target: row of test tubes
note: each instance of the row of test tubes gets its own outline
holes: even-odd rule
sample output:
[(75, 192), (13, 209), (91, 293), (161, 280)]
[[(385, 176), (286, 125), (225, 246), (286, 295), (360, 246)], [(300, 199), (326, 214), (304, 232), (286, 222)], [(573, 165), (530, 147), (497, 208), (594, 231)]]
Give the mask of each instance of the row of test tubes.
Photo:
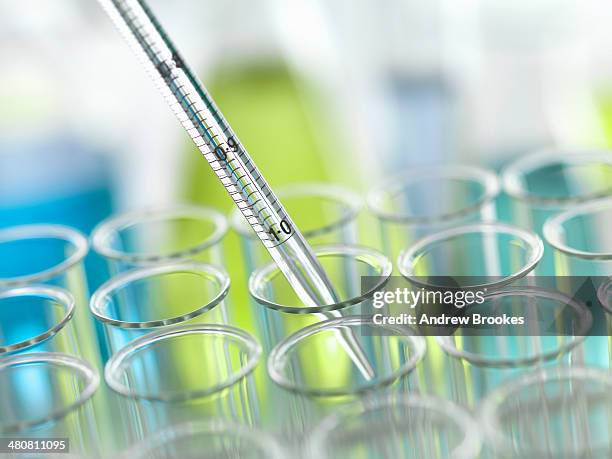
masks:
[[(550, 151), (529, 155), (510, 164), (500, 175), (480, 167), (452, 165), (414, 169), (370, 191), (365, 200), (345, 188), (327, 184), (302, 184), (279, 190), (279, 196), (311, 244), (338, 293), (339, 303), (315, 308), (302, 304), (237, 212), (227, 218), (214, 209), (184, 205), (166, 209), (126, 213), (100, 223), (89, 239), (71, 228), (53, 225), (32, 225), (0, 229), (0, 437), (68, 438), (74, 457), (177, 458), (261, 458), (302, 457), (332, 458), (610, 457), (612, 410), (609, 337), (587, 336), (591, 327), (612, 324), (610, 316), (597, 317), (572, 294), (535, 285), (537, 276), (612, 276), (612, 164), (612, 154)], [(427, 336), (409, 327), (376, 324), (362, 313), (371, 309), (371, 298), (395, 275), (417, 280), (423, 276), (462, 276), (489, 279), (491, 291), (481, 309), (500, 308), (563, 321), (569, 332), (548, 336), (464, 335), (460, 329), (446, 336)], [(373, 375), (363, 375), (339, 343), (338, 333), (351, 329), (372, 366)], [(90, 296), (84, 264), (89, 250), (105, 260), (107, 276)], [(597, 290), (604, 311), (612, 310), (612, 281), (606, 281)], [(227, 240), (237, 237), (241, 251), (227, 251)], [(374, 280), (364, 292), (362, 277)], [(240, 290), (248, 281), (248, 296)]]

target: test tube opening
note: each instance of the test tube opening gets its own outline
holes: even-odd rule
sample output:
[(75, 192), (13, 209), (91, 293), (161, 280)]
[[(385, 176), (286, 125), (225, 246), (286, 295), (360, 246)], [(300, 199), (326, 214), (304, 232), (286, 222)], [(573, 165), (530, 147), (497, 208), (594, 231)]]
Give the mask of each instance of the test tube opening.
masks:
[(118, 275), (105, 283), (93, 294), (90, 303), (91, 312), (100, 321), (115, 327), (130, 329), (147, 329), (181, 323), (197, 317), (214, 308), (221, 303), (229, 291), (230, 281), (226, 272), (220, 268), (202, 263), (175, 263), (132, 270)]
[(570, 368), (552, 368), (545, 370), (535, 370), (506, 383), (489, 394), (483, 402), (480, 413), (487, 444), (498, 457), (510, 458), (527, 457), (609, 457), (612, 445), (608, 426), (612, 415), (612, 402), (610, 395), (612, 380), (606, 371), (595, 368), (574, 367)]
[[(111, 357), (105, 368), (105, 379), (110, 388), (119, 394), (132, 399), (165, 402), (178, 402), (212, 396), (220, 393), (248, 376), (257, 365), (261, 354), (261, 347), (249, 334), (235, 327), (216, 325), (181, 325), (150, 333), (131, 342)], [(188, 366), (180, 357), (187, 348), (192, 356), (198, 355), (198, 360), (191, 359)]]
[(155, 264), (192, 258), (220, 242), (228, 231), (228, 225), (224, 216), (213, 208), (183, 205), (167, 208), (129, 212), (112, 217), (99, 224), (92, 233), (92, 247), (99, 254), (109, 259), (137, 265)]
[(541, 151), (526, 155), (507, 166), (502, 173), (502, 182), (506, 193), (513, 198), (527, 202), (536, 207), (555, 207), (568, 205), (608, 196), (612, 193), (612, 153), (604, 151), (589, 151), (579, 152), (565, 151), (552, 149)]
[[(612, 261), (612, 239), (608, 231), (602, 231), (603, 228), (607, 228), (612, 218), (612, 199), (605, 199), (573, 207), (550, 218), (544, 224), (543, 231), (546, 241), (555, 249), (568, 256), (594, 261)], [(612, 270), (607, 274), (612, 274)]]
[[(392, 264), (385, 256), (375, 250), (360, 246), (340, 245), (315, 246), (315, 254), (322, 265), (332, 280), (340, 300), (338, 303), (316, 306), (305, 305), (293, 290), (282, 274), (279, 268), (273, 263), (256, 270), (249, 279), (249, 290), (254, 299), (262, 306), (287, 313), (296, 314), (312, 314), (343, 309), (359, 303), (371, 297), (374, 292), (385, 284), (391, 274)], [(361, 291), (360, 279), (363, 275), (378, 279), (365, 292)]]
[(555, 359), (568, 354), (583, 342), (591, 329), (593, 322), (592, 314), (585, 304), (559, 292), (535, 287), (523, 286), (519, 287), (508, 287), (486, 296), (483, 304), (470, 307), (470, 314), (494, 311), (498, 314), (504, 312), (511, 316), (528, 318), (529, 322), (523, 326), (516, 325), (498, 326), (493, 330), (485, 329), (458, 329), (450, 336), (437, 336), (437, 341), (443, 350), (453, 357), (471, 365), (494, 368), (518, 368), (531, 366)]
[[(22, 285), (35, 282), (43, 282), (53, 279), (66, 272), (84, 259), (88, 251), (88, 243), (86, 238), (79, 232), (71, 228), (59, 225), (33, 224), (0, 229), (0, 283), (0, 287), (8, 287)], [(27, 254), (37, 253), (34, 257)]]
[[(455, 227), (432, 234), (421, 239), (402, 252), (398, 259), (398, 268), (401, 274), (414, 284), (426, 287), (449, 287), (445, 282), (461, 282), (460, 287), (489, 289), (498, 288), (528, 275), (537, 265), (544, 253), (543, 243), (537, 235), (527, 230), (501, 223), (482, 223)], [(444, 285), (434, 285), (441, 281)]]
[(99, 385), (99, 377), (95, 370), (86, 362), (70, 355), (59, 353), (29, 353), (0, 359), (0, 399), (3, 405), (3, 415), (0, 421), (0, 433), (19, 433), (31, 429), (40, 427), (51, 422), (60, 420), (87, 402), (95, 393)]
[[(378, 325), (368, 318), (357, 316), (347, 316), (313, 324), (298, 331), (279, 343), (269, 355), (267, 366), (269, 375), (276, 384), (290, 391), (310, 396), (325, 397), (339, 397), (364, 393), (391, 385), (414, 370), (425, 354), (426, 346), (424, 338), (415, 330), (406, 326)], [(372, 364), (373, 372), (371, 379), (364, 377), (350, 358), (339, 346), (337, 335), (340, 329), (351, 330)]]
[(346, 407), (324, 419), (314, 430), (310, 439), (310, 457), (325, 458), (349, 458), (361, 456), (387, 458), (403, 457), (416, 459), (421, 457), (464, 459), (476, 458), (480, 452), (482, 441), (478, 426), (467, 410), (450, 401), (421, 395), (389, 395), (375, 397)]
[(265, 459), (285, 459), (287, 453), (273, 436), (265, 432), (253, 429), (241, 424), (217, 422), (196, 421), (181, 424), (159, 431), (135, 445), (121, 456), (125, 459), (176, 459), (197, 458), (224, 459), (236, 458)]
[(374, 189), (367, 195), (367, 205), (371, 212), (382, 220), (411, 225), (448, 225), (476, 212), (488, 203), (492, 202), (500, 191), (500, 184), (495, 173), (478, 167), (461, 165), (443, 165), (445, 166), (417, 168), (391, 178), (390, 183)]
[(17, 352), (31, 348), (52, 338), (64, 328), (72, 318), (75, 308), (75, 300), (69, 292), (59, 288), (36, 285), (32, 286), (14, 288), (4, 291), (0, 291), (0, 354)]

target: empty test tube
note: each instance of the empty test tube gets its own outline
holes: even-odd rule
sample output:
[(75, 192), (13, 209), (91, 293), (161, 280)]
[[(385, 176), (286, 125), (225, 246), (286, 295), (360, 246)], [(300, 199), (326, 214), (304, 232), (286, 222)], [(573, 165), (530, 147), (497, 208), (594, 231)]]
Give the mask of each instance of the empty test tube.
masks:
[(362, 402), (347, 406), (323, 420), (314, 430), (306, 447), (306, 456), (324, 459), (346, 459), (360, 457), (387, 459), (404, 458), (409, 459), (432, 458), (472, 459), (479, 457), (482, 441), (479, 427), (472, 415), (464, 408), (447, 400), (417, 395), (385, 395), (371, 398)]
[(494, 458), (564, 458), (587, 457), (600, 458), (609, 457), (612, 452), (612, 440), (609, 427), (612, 421), (612, 379), (607, 371), (594, 368), (574, 367), (570, 368), (552, 368), (545, 370), (535, 370), (508, 382), (491, 393), (484, 401), (481, 408), (481, 422), (485, 435), (486, 451)]
[(134, 211), (112, 216), (99, 224), (94, 230), (91, 237), (93, 250), (106, 260), (110, 276), (134, 268), (183, 261), (205, 262), (223, 266), (223, 253), (221, 244), (227, 232), (228, 226), (226, 218), (217, 210), (207, 207), (188, 205), (177, 205), (172, 207)]
[[(200, 324), (168, 327), (136, 339), (114, 354), (105, 367), (105, 379), (110, 388), (120, 396), (123, 426), (128, 442), (138, 441), (178, 423), (205, 420), (219, 422), (237, 422), (247, 425), (257, 425), (259, 417), (259, 411), (252, 373), (261, 356), (261, 347), (249, 334), (239, 329), (223, 325)], [(185, 359), (180, 357), (188, 350), (193, 351), (191, 358)]]

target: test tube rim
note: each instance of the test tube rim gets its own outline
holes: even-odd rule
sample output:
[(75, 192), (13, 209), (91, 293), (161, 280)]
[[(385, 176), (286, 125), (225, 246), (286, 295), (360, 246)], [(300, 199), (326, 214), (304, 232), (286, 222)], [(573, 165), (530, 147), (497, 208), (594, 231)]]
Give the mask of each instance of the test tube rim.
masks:
[[(112, 216), (99, 223), (93, 230), (91, 234), (91, 244), (94, 251), (105, 258), (117, 261), (136, 264), (156, 264), (166, 262), (185, 260), (219, 243), (227, 234), (229, 226), (227, 220), (223, 214), (212, 207), (181, 204), (175, 206), (151, 208), (129, 211)], [(146, 252), (128, 252), (112, 248), (108, 242), (112, 234), (121, 232), (129, 227), (153, 221), (168, 221), (180, 217), (189, 218), (193, 220), (208, 221), (212, 222), (216, 229), (204, 240), (191, 247), (165, 254), (157, 254)]]
[[(251, 374), (258, 364), (262, 353), (262, 348), (255, 338), (245, 331), (236, 327), (225, 325), (203, 324), (173, 326), (149, 333), (132, 341), (111, 356), (104, 368), (104, 377), (107, 384), (113, 391), (127, 398), (160, 402), (180, 402), (210, 396), (231, 387)], [(124, 385), (120, 379), (121, 370), (127, 366), (129, 358), (154, 343), (189, 334), (214, 334), (231, 339), (243, 347), (247, 356), (246, 360), (241, 368), (226, 378), (224, 382), (205, 389), (193, 390), (186, 392), (165, 395), (161, 393), (143, 392), (133, 390)]]
[(603, 210), (604, 211), (609, 210), (612, 214), (612, 199), (601, 199), (579, 206), (573, 207), (550, 217), (546, 220), (543, 226), (543, 234), (547, 243), (557, 250), (567, 255), (589, 260), (612, 260), (612, 252), (591, 252), (574, 248), (561, 241), (560, 235), (562, 231), (561, 229), (566, 222), (580, 216), (591, 215)]
[(33, 337), (5, 346), (0, 344), (0, 355), (11, 353), (18, 351), (22, 351), (47, 340), (58, 334), (69, 322), (73, 317), (75, 309), (75, 300), (72, 294), (68, 291), (64, 289), (52, 286), (42, 285), (29, 285), (21, 287), (17, 287), (2, 291), (0, 291), (0, 301), (7, 298), (34, 296), (51, 299), (65, 307), (65, 313), (61, 320), (45, 331)]
[(0, 229), (0, 244), (5, 243), (9, 243), (20, 240), (35, 239), (54, 239), (61, 240), (74, 246), (74, 252), (67, 257), (61, 262), (49, 268), (34, 273), (6, 278), (0, 278), (0, 286), (6, 287), (22, 285), (37, 282), (43, 282), (53, 278), (65, 272), (82, 261), (87, 254), (89, 249), (88, 239), (82, 233), (75, 229), (64, 225), (48, 224), (27, 224)]
[[(591, 380), (609, 386), (612, 391), (612, 376), (606, 371), (600, 368), (575, 366), (566, 368), (558, 367), (553, 367), (546, 369), (535, 369), (507, 382), (496, 388), (483, 399), (478, 412), (478, 418), (483, 422), (479, 423), (483, 426), (485, 440), (503, 457), (516, 457), (516, 444), (510, 441), (503, 435), (497, 414), (497, 408), (514, 393), (533, 384), (546, 384), (552, 381)], [(521, 454), (531, 454), (527, 457), (549, 457), (550, 452), (538, 449), (534, 449)], [(568, 458), (573, 457), (562, 454), (554, 457)], [(503, 451), (512, 451), (510, 455), (505, 455)]]
[[(275, 346), (270, 353), (267, 362), (267, 370), (270, 377), (277, 385), (289, 391), (310, 396), (327, 397), (342, 396), (366, 393), (376, 388), (386, 387), (412, 372), (422, 360), (426, 351), (426, 341), (414, 328), (407, 326), (386, 324), (382, 325), (375, 324), (371, 318), (353, 315), (321, 321), (305, 327), (286, 337)], [(334, 389), (309, 388), (304, 385), (295, 383), (285, 377), (280, 369), (285, 362), (288, 354), (302, 341), (320, 332), (343, 327), (365, 325), (371, 325), (395, 332), (393, 336), (401, 340), (412, 349), (412, 354), (409, 360), (383, 378), (373, 378), (369, 380), (362, 386), (350, 390)]]
[(250, 294), (258, 304), (271, 309), (292, 314), (311, 314), (339, 310), (362, 302), (372, 297), (375, 292), (387, 283), (391, 275), (393, 268), (391, 261), (381, 252), (365, 246), (347, 244), (313, 245), (313, 251), (316, 257), (352, 257), (380, 271), (378, 275), (380, 279), (367, 291), (355, 297), (332, 304), (320, 306), (298, 306), (282, 305), (265, 297), (265, 289), (258, 287), (267, 283), (272, 279), (283, 274), (274, 261), (257, 269), (250, 275), (248, 285)]
[(609, 301), (608, 297), (605, 297), (606, 293), (612, 294), (612, 276), (610, 276), (607, 281), (601, 284), (597, 292), (598, 299), (602, 306), (605, 311), (612, 314), (612, 302)]
[[(480, 209), (489, 203), (493, 202), (501, 190), (499, 179), (495, 172), (478, 166), (463, 164), (446, 164), (435, 166), (427, 166), (411, 169), (387, 179), (384, 184), (376, 186), (366, 194), (366, 203), (368, 208), (375, 216), (381, 220), (404, 224), (422, 225), (437, 224), (447, 224), (454, 220), (460, 219)], [(389, 182), (395, 182), (397, 187), (398, 180), (402, 185), (417, 181), (431, 180), (433, 178), (449, 179), (448, 178), (467, 180), (479, 183), (483, 188), (483, 195), (473, 203), (460, 209), (440, 215), (426, 216), (418, 216), (383, 210), (379, 204), (383, 194), (387, 194), (390, 188)]]
[[(319, 228), (302, 231), (302, 235), (307, 239), (321, 236), (329, 233), (355, 219), (363, 207), (362, 199), (354, 192), (346, 188), (331, 183), (319, 182), (304, 182), (290, 185), (283, 187), (279, 187), (276, 191), (278, 198), (286, 205), (286, 199), (290, 199), (294, 197), (307, 197), (310, 195), (330, 201), (334, 200), (344, 205), (348, 208), (345, 213), (334, 221)], [(238, 208), (232, 210), (229, 218), (231, 227), (235, 231), (241, 236), (256, 240), (257, 236), (249, 225), (247, 225), (242, 214)]]
[(566, 306), (571, 306), (575, 311), (581, 327), (578, 333), (571, 342), (563, 344), (555, 350), (529, 357), (494, 359), (483, 357), (478, 354), (459, 350), (453, 343), (452, 336), (436, 336), (436, 340), (444, 352), (455, 358), (464, 360), (473, 365), (492, 368), (513, 368), (523, 366), (527, 366), (554, 359), (569, 352), (583, 342), (592, 326), (593, 320), (592, 314), (585, 304), (560, 292), (548, 290), (534, 286), (516, 286), (501, 290), (497, 290), (484, 296), (486, 300), (508, 296), (523, 296), (527, 298), (543, 297), (547, 299), (554, 300)]
[(120, 456), (124, 459), (143, 459), (147, 458), (146, 454), (163, 446), (168, 443), (192, 435), (223, 434), (228, 434), (232, 437), (245, 438), (263, 452), (266, 451), (266, 457), (270, 459), (282, 459), (287, 457), (284, 450), (273, 435), (265, 431), (252, 429), (243, 424), (215, 421), (201, 421), (196, 421), (186, 422), (165, 428), (148, 437), (129, 448), (125, 453)]
[(450, 455), (451, 459), (472, 459), (477, 457), (481, 450), (483, 440), (481, 431), (475, 419), (466, 408), (450, 400), (423, 394), (403, 394), (398, 396), (396, 395), (376, 396), (361, 402), (342, 407), (319, 422), (312, 431), (311, 437), (312, 457), (325, 458), (329, 457), (324, 446), (329, 436), (334, 434), (337, 428), (342, 427), (342, 422), (362, 415), (366, 413), (386, 408), (393, 409), (398, 404), (409, 409), (415, 408), (428, 410), (432, 410), (449, 419), (460, 431), (464, 432), (464, 437), (461, 443), (454, 448)]
[(501, 180), (504, 192), (510, 197), (536, 205), (540, 205), (546, 207), (576, 204), (610, 196), (612, 192), (612, 187), (589, 195), (569, 197), (550, 197), (533, 195), (525, 189), (521, 177), (527, 173), (532, 172), (544, 166), (549, 165), (553, 161), (558, 163), (566, 162), (572, 165), (581, 164), (585, 160), (593, 162), (598, 160), (599, 164), (606, 164), (612, 167), (612, 151), (602, 150), (593, 150), (581, 152), (570, 152), (562, 149), (548, 148), (524, 155), (507, 165), (501, 172)]
[[(230, 278), (226, 271), (220, 267), (208, 264), (191, 262), (189, 263), (177, 263), (157, 265), (133, 269), (119, 274), (102, 284), (91, 297), (89, 304), (89, 308), (93, 316), (102, 323), (125, 329), (140, 329), (164, 327), (181, 323), (199, 316), (214, 308), (227, 296), (230, 286)], [(187, 272), (215, 281), (219, 287), (218, 293), (204, 305), (182, 315), (165, 318), (139, 322), (134, 322), (114, 319), (104, 313), (104, 303), (117, 291), (133, 282), (162, 275)]]
[[(437, 286), (421, 281), (421, 276), (417, 276), (405, 266), (421, 257), (417, 253), (423, 251), (425, 247), (456, 237), (472, 233), (481, 233), (492, 232), (509, 234), (525, 242), (528, 248), (528, 260), (520, 270), (508, 276), (498, 276), (499, 280), (490, 283), (462, 286), (463, 289), (485, 289), (490, 290), (500, 288), (526, 276), (535, 268), (543, 256), (544, 252), (543, 242), (537, 234), (529, 230), (501, 222), (484, 222), (480, 223), (464, 225), (448, 228), (426, 236), (418, 240), (407, 249), (402, 250), (398, 257), (397, 266), (399, 273), (414, 284), (426, 288), (433, 288)], [(448, 276), (448, 274), (440, 274), (440, 276)]]
[(40, 426), (52, 421), (57, 421), (65, 417), (71, 412), (85, 404), (95, 393), (99, 387), (100, 379), (99, 375), (91, 365), (86, 361), (75, 356), (63, 353), (40, 352), (42, 353), (33, 353), (21, 354), (0, 358), (0, 373), (4, 369), (13, 366), (39, 364), (51, 364), (59, 366), (68, 367), (85, 380), (85, 384), (78, 397), (77, 400), (63, 408), (55, 410), (43, 417), (35, 420), (11, 424), (7, 427), (0, 424), (0, 432), (9, 433), (15, 433), (23, 430)]

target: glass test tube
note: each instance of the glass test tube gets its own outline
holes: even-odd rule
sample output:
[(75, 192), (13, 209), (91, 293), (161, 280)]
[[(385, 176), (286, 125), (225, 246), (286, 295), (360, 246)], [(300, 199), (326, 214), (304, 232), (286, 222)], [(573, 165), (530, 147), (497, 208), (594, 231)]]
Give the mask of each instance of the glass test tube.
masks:
[(223, 265), (223, 254), (221, 243), (227, 232), (228, 225), (225, 217), (215, 209), (199, 206), (181, 205), (168, 208), (129, 212), (114, 216), (102, 222), (93, 230), (91, 239), (93, 250), (107, 260), (110, 276), (130, 269), (185, 260)]
[(447, 227), (473, 222), (492, 221), (496, 219), (495, 199), (499, 192), (500, 187), (498, 179), (494, 172), (476, 167), (463, 165), (444, 165), (444, 166), (416, 168), (395, 177), (383, 186), (374, 189), (368, 193), (367, 202), (369, 210), (377, 218), (383, 253), (395, 260), (401, 251), (422, 237)]
[(559, 292), (535, 287), (508, 287), (485, 297), (484, 304), (470, 306), (469, 314), (480, 314), (485, 317), (495, 310), (496, 315), (506, 314), (513, 317), (523, 317), (527, 323), (523, 326), (512, 324), (482, 328), (458, 329), (450, 335), (437, 337), (438, 343), (449, 356), (446, 370), (451, 376), (447, 379), (450, 383), (447, 396), (467, 406), (476, 406), (486, 394), (505, 381), (519, 375), (532, 368), (546, 366), (563, 366), (572, 363), (573, 352), (584, 340), (592, 325), (592, 316), (585, 304)]
[[(391, 263), (385, 256), (374, 250), (363, 247), (343, 245), (315, 246), (315, 254), (325, 270), (340, 299), (337, 304), (314, 307), (304, 304), (297, 296), (276, 265), (272, 263), (260, 268), (252, 274), (249, 283), (249, 290), (260, 311), (262, 328), (257, 332), (263, 341), (264, 351), (267, 355), (274, 346), (285, 338), (309, 325), (334, 317), (361, 314), (361, 310), (369, 301), (376, 290), (382, 287), (391, 273)], [(336, 338), (329, 351), (344, 357), (347, 349), (343, 346), (348, 338), (353, 345), (360, 345), (354, 329), (341, 329), (335, 330)], [(272, 418), (272, 422), (282, 422), (276, 415), (277, 409), (283, 407), (286, 402), (282, 401), (265, 405), (264, 419)], [(351, 375), (350, 366), (334, 375), (332, 370), (321, 378), (339, 378), (344, 380)], [(370, 276), (372, 283), (362, 291), (361, 276)], [(327, 357), (325, 348), (321, 348), (316, 357), (312, 357), (314, 362)], [(268, 396), (273, 399), (279, 396), (278, 391), (272, 390)], [(308, 422), (308, 419), (301, 421), (296, 422)], [(367, 362), (375, 366), (375, 362)], [(292, 426), (286, 426), (292, 431)]]
[[(73, 323), (79, 342), (81, 356), (101, 370), (101, 363), (93, 321), (87, 308), (89, 294), (84, 270), (83, 261), (88, 252), (88, 244), (85, 236), (72, 228), (58, 225), (41, 225), (37, 224), (12, 227), (0, 229), (0, 291), (16, 287), (34, 284), (48, 284), (66, 289), (74, 297), (75, 305)], [(17, 319), (16, 314), (12, 319)]]
[[(501, 223), (478, 223), (446, 229), (423, 238), (402, 252), (398, 260), (398, 270), (415, 288), (454, 287), (458, 285), (464, 289), (477, 289), (490, 294), (508, 284), (514, 284), (532, 272), (542, 256), (543, 244), (537, 235), (527, 230)], [(438, 344), (434, 338), (430, 336), (428, 343), (431, 352), (427, 360), (427, 365), (422, 365), (417, 371), (423, 385), (428, 387), (435, 394), (446, 395), (455, 382), (450, 380), (446, 368), (449, 359), (440, 352)], [(507, 337), (479, 337), (483, 346), (496, 346), (498, 340), (505, 342)]]
[(609, 373), (600, 369), (575, 367), (571, 368), (552, 368), (545, 370), (537, 370), (508, 382), (489, 395), (481, 406), (481, 424), (484, 430), (486, 449), (493, 458), (575, 458), (579, 457), (606, 458), (612, 454), (612, 439), (610, 427), (612, 423), (612, 379)]
[(68, 291), (55, 287), (40, 285), (30, 285), (25, 287), (17, 287), (0, 291), (0, 356), (11, 354), (29, 352), (61, 352), (79, 356), (80, 352), (73, 319), (75, 304), (74, 298)]
[(552, 247), (555, 266), (555, 275), (560, 276), (607, 276), (612, 275), (612, 233), (608, 230), (612, 224), (612, 199), (605, 199), (575, 206), (550, 218), (545, 222), (543, 231), (546, 242)]
[[(528, 228), (542, 236), (542, 229), (546, 219), (575, 205), (612, 195), (612, 152), (579, 152), (559, 150), (546, 150), (523, 156), (507, 166), (501, 175), (505, 193), (511, 198), (511, 207), (512, 221), (518, 225)], [(540, 275), (555, 275), (553, 252), (548, 247), (536, 271)]]
[[(184, 262), (135, 269), (119, 274), (105, 283), (93, 294), (90, 304), (91, 312), (101, 325), (104, 342), (104, 356), (108, 358), (134, 339), (157, 329), (180, 324), (209, 323), (221, 324), (226, 322), (224, 301), (229, 289), (230, 281), (225, 271), (220, 268), (201, 263)], [(187, 356), (198, 357), (194, 350), (186, 349), (181, 352), (181, 359), (188, 363)]]
[[(92, 366), (82, 360), (70, 355), (58, 353), (30, 353), (0, 358), (0, 403), (2, 407), (0, 414), (0, 436), (37, 439), (38, 438), (68, 438), (70, 451), (88, 457), (97, 455), (98, 433), (90, 401), (99, 386), (99, 376)], [(41, 457), (35, 453), (29, 457)]]
[[(425, 352), (425, 340), (412, 327), (375, 324), (372, 319), (362, 316), (347, 316), (341, 318), (320, 322), (304, 328), (289, 336), (278, 344), (272, 351), (268, 359), (267, 367), (270, 378), (285, 391), (276, 392), (276, 410), (274, 414), (275, 428), (282, 428), (284, 435), (299, 443), (302, 435), (324, 416), (336, 410), (342, 405), (350, 402), (367, 400), (373, 393), (389, 391), (399, 392), (419, 390), (408, 376), (421, 361)], [(365, 378), (339, 343), (337, 338), (340, 330), (350, 330), (357, 339), (372, 365), (374, 376), (370, 379)]]
[(387, 459), (404, 458), (409, 459), (432, 458), (472, 459), (478, 457), (482, 442), (479, 427), (469, 412), (463, 408), (447, 400), (419, 395), (407, 395), (393, 396), (388, 395), (370, 400), (366, 403), (350, 405), (324, 419), (311, 434), (306, 457), (325, 459), (346, 459), (360, 457)]
[(72, 292), (76, 296), (77, 292), (85, 291), (84, 296), (86, 296), (86, 285), (82, 278), (82, 262), (88, 251), (87, 239), (78, 231), (68, 227), (57, 225), (36, 224), (11, 227), (0, 229), (0, 288), (6, 288), (34, 283), (46, 283), (61, 286)]
[[(86, 279), (84, 261), (89, 249), (87, 238), (80, 232), (72, 228), (60, 225), (40, 224), (31, 224), (0, 229), (0, 291), (21, 287), (28, 287), (34, 284), (44, 284), (65, 289), (73, 296), (75, 304), (74, 312), (69, 324), (52, 340), (48, 344), (58, 343), (57, 338), (65, 339), (73, 330), (78, 344), (78, 355), (94, 366), (98, 372), (102, 372), (102, 361), (94, 321), (88, 310), (89, 291)], [(93, 402), (102, 437), (109, 443), (113, 442), (114, 434), (111, 423), (107, 422), (110, 414), (106, 398), (107, 392), (103, 387)], [(11, 320), (17, 323), (4, 324), (7, 329), (23, 323), (24, 318), (17, 313), (12, 315)], [(69, 347), (65, 351), (77, 351), (76, 347)], [(44, 319), (38, 316), (38, 324)]]
[[(358, 239), (357, 219), (362, 206), (362, 200), (357, 194), (343, 187), (327, 183), (305, 182), (307, 183), (296, 183), (277, 189), (278, 195), (286, 209), (297, 219), (296, 223), (309, 243), (314, 246), (325, 244), (355, 244)], [(239, 211), (235, 209), (231, 214), (230, 223), (239, 237), (242, 259), (240, 268), (243, 272), (235, 273), (238, 282), (241, 273), (246, 280), (255, 270), (271, 263), (271, 258)], [(262, 341), (265, 356), (276, 343), (266, 331), (268, 325), (265, 311), (249, 296), (250, 305), (254, 319), (252, 323)], [(264, 367), (256, 369), (257, 376), (263, 397), (270, 397), (276, 388), (268, 382)]]
[[(300, 183), (279, 188), (278, 195), (286, 209), (297, 218), (296, 222), (305, 237), (311, 245), (336, 244), (352, 244), (357, 242), (357, 217), (362, 206), (360, 197), (346, 188), (326, 183)], [(271, 258), (239, 211), (235, 208), (230, 218), (233, 229), (238, 233), (243, 257), (242, 261), (245, 277), (251, 275), (255, 270), (271, 263)], [(259, 336), (262, 336), (262, 343), (266, 356), (276, 343), (265, 331), (267, 327), (267, 320), (264, 310), (256, 304), (253, 298), (249, 296), (254, 312), (254, 324)]]
[[(554, 271), (560, 289), (577, 289), (582, 282), (564, 282), (565, 276), (612, 276), (612, 233), (608, 230), (612, 224), (612, 199), (604, 199), (577, 205), (546, 220), (543, 229), (545, 240), (551, 248), (554, 265)], [(609, 318), (601, 308), (594, 308), (596, 329), (585, 341), (579, 361), (591, 365), (610, 367), (609, 337), (605, 325)], [(567, 291), (569, 295), (576, 294), (572, 291)], [(597, 284), (600, 279), (593, 279)]]
[(276, 439), (268, 433), (243, 425), (232, 423), (195, 421), (188, 423), (182, 423), (163, 430), (145, 439), (131, 448), (122, 455), (122, 459), (183, 459), (187, 458), (216, 459), (284, 459), (288, 456)]
[(455, 281), (462, 287), (467, 288), (478, 286), (489, 291), (509, 283), (513, 283), (531, 273), (537, 265), (543, 254), (543, 243), (536, 234), (518, 227), (502, 223), (478, 223), (450, 228), (422, 238), (404, 250), (400, 255), (397, 262), (400, 273), (410, 281), (416, 284), (438, 284), (445, 287), (444, 282)]
[(251, 372), (259, 362), (261, 347), (250, 335), (239, 329), (230, 326), (205, 324), (173, 326), (151, 333), (134, 340), (111, 357), (105, 368), (105, 379), (110, 388), (124, 398), (121, 403), (123, 427), (130, 441), (141, 440), (149, 435), (176, 424), (194, 421), (237, 422), (251, 426), (258, 422), (258, 409)]
[[(492, 171), (468, 165), (451, 164), (416, 168), (398, 175), (385, 184), (369, 192), (367, 196), (368, 208), (377, 220), (380, 242), (383, 252), (395, 262), (401, 251), (423, 237), (443, 229), (463, 224), (496, 220), (496, 198), (499, 194), (500, 186), (497, 175)], [(427, 336), (428, 352), (421, 370), (438, 374), (432, 377), (432, 381), (444, 381), (444, 373), (442, 363), (444, 357), (432, 338)]]
[[(274, 346), (289, 335), (310, 324), (334, 317), (349, 315), (360, 314), (363, 303), (368, 301), (373, 292), (386, 282), (391, 273), (391, 263), (386, 257), (375, 250), (358, 246), (336, 245), (314, 247), (314, 252), (326, 272), (340, 299), (337, 304), (314, 307), (305, 304), (300, 300), (275, 264), (271, 263), (254, 271), (249, 280), (249, 290), (252, 297), (257, 303), (261, 312), (263, 328), (257, 334), (262, 337), (264, 349), (266, 353)], [(366, 292), (362, 292), (361, 276), (371, 276), (375, 285)]]

